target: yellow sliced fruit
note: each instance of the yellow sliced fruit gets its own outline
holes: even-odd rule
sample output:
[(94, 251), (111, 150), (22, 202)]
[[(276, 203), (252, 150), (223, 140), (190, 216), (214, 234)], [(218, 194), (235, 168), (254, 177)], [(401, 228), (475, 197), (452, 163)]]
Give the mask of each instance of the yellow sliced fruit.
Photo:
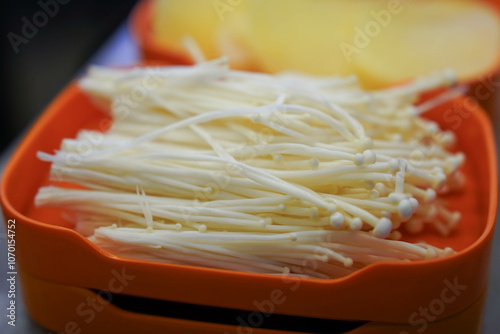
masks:
[(404, 3), (399, 14), (393, 15), (386, 27), (381, 26), (380, 33), (371, 37), (368, 45), (359, 48), (359, 52), (352, 55), (354, 67), (364, 86), (370, 88), (375, 88), (406, 80), (418, 75), (448, 68), (453, 69), (460, 80), (467, 81), (487, 73), (499, 63), (500, 37), (500, 26), (498, 14), (479, 1), (451, 0), (420, 0)]
[(248, 7), (246, 33), (246, 41), (255, 62), (260, 70), (268, 72), (277, 72), (287, 70), (298, 70), (314, 74), (345, 74), (352, 73), (351, 67), (339, 46), (343, 42), (350, 40), (354, 26), (363, 18), (364, 12), (359, 5), (367, 5), (356, 1), (330, 1), (290, 0), (253, 0)]
[(181, 49), (181, 39), (189, 35), (197, 42), (208, 59), (228, 55), (234, 68), (247, 69), (272, 73), (288, 70), (295, 70), (313, 74), (357, 74), (365, 88), (379, 88), (434, 71), (449, 68), (454, 70), (460, 80), (467, 81), (489, 73), (500, 63), (500, 15), (483, 1), (463, 0), (279, 0), (156, 0), (153, 27), (154, 34), (160, 42)]
[(217, 49), (216, 37), (214, 33), (222, 21), (214, 7), (214, 0), (157, 0), (154, 4), (154, 13), (152, 23), (152, 28), (155, 38), (158, 43), (167, 47), (172, 47), (178, 50), (184, 50), (182, 43), (182, 39), (188, 36), (194, 39), (203, 51), (208, 60), (219, 56), (219, 52)]

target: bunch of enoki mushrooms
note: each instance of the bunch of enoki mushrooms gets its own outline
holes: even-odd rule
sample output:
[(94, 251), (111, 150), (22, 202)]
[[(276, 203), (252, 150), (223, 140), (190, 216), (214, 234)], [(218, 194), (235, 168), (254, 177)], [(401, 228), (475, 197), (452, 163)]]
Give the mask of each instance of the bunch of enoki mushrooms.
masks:
[(52, 177), (66, 185), (42, 187), (36, 197), (36, 205), (63, 208), (67, 219), (73, 221), (76, 229), (105, 250), (120, 256), (170, 263), (249, 272), (319, 278), (334, 278), (344, 276), (373, 263), (383, 261), (413, 261), (443, 257), (455, 253), (451, 248), (441, 249), (425, 243), (403, 242), (401, 232), (418, 233), (425, 229), (446, 236), (460, 220), (460, 214), (447, 209), (441, 195), (460, 187), (463, 177), (459, 170), (465, 155), (446, 151), (456, 137), (420, 115), (460, 93), (453, 88), (426, 102), (416, 105), (421, 92), (453, 84), (454, 76), (448, 71), (417, 78), (405, 84), (377, 91), (366, 91), (360, 88), (355, 77), (316, 77), (293, 73), (273, 75), (230, 70), (224, 57), (190, 66), (148, 67), (122, 69), (93, 67), (79, 82), (82, 89), (112, 113), (113, 124), (106, 132), (82, 130), (75, 139), (64, 139), (59, 150), (52, 154), (38, 152), (39, 159), (50, 162)]

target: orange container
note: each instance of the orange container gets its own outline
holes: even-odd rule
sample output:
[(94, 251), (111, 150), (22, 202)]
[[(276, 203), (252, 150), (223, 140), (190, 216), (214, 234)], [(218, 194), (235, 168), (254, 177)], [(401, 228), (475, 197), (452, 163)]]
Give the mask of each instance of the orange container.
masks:
[[(151, 24), (154, 8), (154, 4), (152, 0), (141, 0), (132, 13), (130, 21), (130, 27), (145, 60), (159, 63), (181, 65), (188, 65), (193, 64), (193, 61), (187, 52), (172, 44), (168, 45), (169, 41), (164, 41), (158, 42), (152, 30)], [(492, 118), (496, 118), (496, 110), (498, 106), (497, 99), (498, 95), (498, 84), (500, 80), (500, 59), (495, 68), (492, 68), (489, 72), (474, 79), (463, 83), (469, 86), (468, 95), (479, 103), (487, 112)], [(493, 10), (497, 11), (500, 18), (500, 0), (479, 0), (489, 4)]]
[(489, 120), (477, 104), (468, 98), (455, 99), (426, 114), (446, 129), (453, 129), (457, 134), (456, 149), (464, 152), (467, 158), (463, 170), (468, 179), (462, 192), (447, 196), (451, 208), (462, 212), (462, 221), (456, 231), (445, 239), (429, 232), (414, 237), (404, 236), (407, 241), (424, 240), (439, 247), (451, 246), (459, 252), (450, 257), (411, 263), (379, 263), (371, 265), (344, 278), (324, 280), (237, 272), (137, 260), (118, 257), (101, 249), (70, 228), (58, 209), (36, 208), (33, 201), (39, 187), (48, 183), (49, 164), (36, 159), (36, 151), (50, 152), (58, 148), (63, 138), (72, 137), (83, 128), (105, 130), (110, 119), (87, 98), (76, 84), (72, 84), (61, 93), (42, 115), (24, 139), (6, 167), (0, 187), (1, 199), (6, 222), (15, 222), (16, 254), (28, 312), (35, 320), (50, 330), (63, 333), (105, 333), (198, 333), (293, 333), (302, 327), (302, 332), (318, 332), (317, 326), (324, 326), (320, 332), (337, 333), (416, 333), (417, 329), (427, 326), (426, 333), (473, 333), (479, 329), (482, 299), (487, 287), (489, 259), (497, 204), (497, 172), (494, 139)]
[(151, 25), (154, 7), (153, 1), (149, 0), (143, 0), (137, 4), (131, 15), (130, 22), (130, 27), (132, 32), (145, 60), (147, 61), (162, 62), (167, 64), (184, 65), (194, 64), (192, 60), (187, 52), (176, 49), (174, 45), (168, 46), (158, 43), (153, 33)]

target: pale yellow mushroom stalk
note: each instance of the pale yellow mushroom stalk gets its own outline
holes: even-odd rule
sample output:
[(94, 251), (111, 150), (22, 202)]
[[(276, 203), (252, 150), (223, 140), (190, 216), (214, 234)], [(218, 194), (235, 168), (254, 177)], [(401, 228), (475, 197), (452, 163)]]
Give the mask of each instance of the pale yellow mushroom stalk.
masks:
[[(452, 75), (446, 71), (422, 77), (398, 87), (372, 92), (363, 90), (353, 77), (316, 77), (293, 74), (274, 75), (232, 71), (224, 58), (189, 66), (152, 67), (124, 69), (91, 68), (79, 84), (87, 93), (110, 109), (114, 124), (106, 133), (83, 130), (75, 138), (63, 140), (60, 149), (53, 153), (38, 152), (38, 158), (51, 164), (52, 179), (80, 185), (74, 189), (57, 186), (42, 187), (35, 198), (36, 205), (62, 208), (77, 230), (103, 248), (117, 255), (180, 264), (271, 274), (286, 273), (300, 277), (330, 278), (344, 276), (373, 263), (384, 261), (414, 261), (451, 255), (454, 251), (423, 244), (413, 244), (400, 240), (405, 232), (417, 233), (429, 228), (442, 235), (452, 233), (461, 216), (445, 208), (439, 197), (451, 189), (447, 184), (461, 184), (460, 168), (466, 158), (460, 153), (451, 153), (446, 149), (455, 142), (453, 134), (441, 130), (438, 125), (420, 116), (422, 112), (455, 96), (460, 90), (454, 90), (419, 106), (413, 104), (423, 91), (452, 84)], [(314, 269), (307, 265), (309, 259), (317, 262)]]

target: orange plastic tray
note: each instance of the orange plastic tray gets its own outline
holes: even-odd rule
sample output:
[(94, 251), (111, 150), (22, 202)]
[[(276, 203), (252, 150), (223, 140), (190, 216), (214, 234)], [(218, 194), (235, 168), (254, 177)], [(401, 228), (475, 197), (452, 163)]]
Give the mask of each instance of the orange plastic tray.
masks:
[[(280, 293), (287, 300), (282, 303), (273, 303), (274, 312), (279, 314), (317, 318), (399, 324), (408, 324), (411, 314), (444, 298), (450, 298), (448, 284), (456, 283), (466, 287), (436, 315), (436, 321), (455, 316), (472, 305), (478, 300), (487, 287), (489, 259), (497, 204), (497, 172), (494, 139), (490, 123), (484, 112), (467, 98), (458, 98), (425, 115), (437, 121), (445, 129), (454, 128), (457, 134), (457, 148), (468, 156), (464, 168), (467, 179), (464, 190), (448, 197), (451, 208), (461, 211), (463, 218), (455, 233), (444, 239), (430, 229), (417, 237), (404, 236), (408, 240), (424, 240), (437, 246), (450, 246), (457, 250), (457, 254), (446, 258), (412, 263), (376, 263), (344, 278), (327, 280), (295, 278), (237, 272), (160, 263), (121, 258), (104, 251), (70, 228), (69, 224), (61, 218), (59, 210), (34, 208), (33, 200), (38, 188), (46, 183), (50, 164), (37, 160), (36, 151), (51, 152), (59, 147), (62, 138), (73, 137), (81, 128), (102, 129), (109, 123), (109, 118), (93, 104), (73, 83), (50, 105), (26, 136), (6, 167), (0, 187), (0, 195), (6, 220), (16, 219), (16, 255), (18, 264), (26, 274), (25, 284), (30, 285), (29, 277), (61, 287), (80, 289), (109, 290), (114, 270), (135, 277), (119, 292), (128, 295), (178, 302), (261, 312), (257, 304), (273, 299), (272, 294)], [(31, 308), (32, 315), (45, 311)], [(454, 116), (454, 122), (443, 115)], [(36, 294), (36, 289), (26, 289)]]
[[(243, 333), (252, 334), (299, 334), (295, 331), (289, 331), (260, 328), (249, 328), (181, 319), (145, 315), (129, 312), (108, 303), (100, 312), (95, 314), (93, 321), (86, 323), (84, 319), (75, 316), (75, 312), (87, 298), (100, 298), (94, 292), (81, 288), (60, 285), (37, 279), (27, 273), (23, 273), (23, 291), (28, 297), (25, 306), (36, 322), (45, 327), (59, 333), (69, 334), (81, 330), (81, 334), (107, 334), (111, 333), (130, 334), (144, 333), (153, 334), (163, 334), (167, 332), (177, 334), (239, 334)], [(478, 300), (461, 312), (450, 317), (427, 324), (425, 334), (442, 334), (446, 333), (461, 334), (480, 334), (481, 315), (486, 294), (484, 292)], [(420, 328), (407, 324), (398, 324), (374, 322), (368, 322), (343, 334), (392, 334), (419, 333), (415, 330)], [(312, 332), (316, 328), (311, 328)]]
[[(152, 0), (141, 0), (132, 13), (130, 21), (131, 30), (142, 53), (143, 58), (149, 62), (182, 65), (189, 65), (194, 62), (186, 51), (173, 44), (169, 44), (169, 41), (161, 41), (160, 44), (155, 37), (151, 27), (151, 22), (154, 8), (154, 4)], [(492, 117), (496, 117), (496, 106), (497, 108), (496, 96), (498, 96), (498, 89), (496, 89), (494, 84), (500, 79), (500, 54), (499, 60), (495, 67), (488, 72), (473, 80), (463, 83), (469, 86), (468, 95), (480, 103), (480, 104), (488, 113)], [(500, 18), (500, 0), (478, 0), (488, 3), (494, 11), (497, 11)]]
[(180, 50), (173, 45), (166, 46), (157, 42), (151, 28), (151, 22), (154, 6), (153, 1), (149, 0), (141, 0), (136, 6), (131, 15), (130, 22), (131, 29), (145, 60), (147, 61), (162, 62), (167, 64), (186, 65), (193, 64), (193, 61), (185, 50)]

